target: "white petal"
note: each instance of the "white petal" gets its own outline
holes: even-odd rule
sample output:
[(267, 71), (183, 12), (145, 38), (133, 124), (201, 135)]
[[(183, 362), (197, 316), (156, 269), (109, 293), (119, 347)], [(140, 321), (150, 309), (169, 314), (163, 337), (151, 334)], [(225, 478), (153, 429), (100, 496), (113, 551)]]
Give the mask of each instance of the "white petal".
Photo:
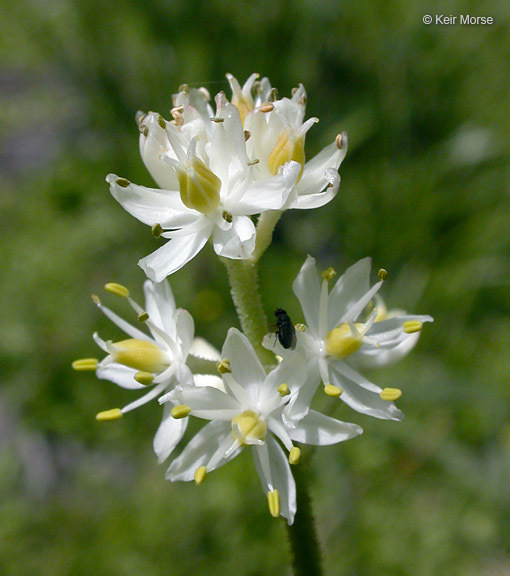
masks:
[(252, 448), (252, 452), (256, 468), (259, 475), (264, 493), (274, 490), (278, 490), (280, 502), (280, 515), (286, 518), (290, 526), (293, 522), (297, 507), (296, 492), (296, 487), (286, 455), (278, 444), (271, 435), (267, 435), (265, 444), (261, 446), (256, 446)]
[(389, 402), (381, 399), (378, 393), (362, 387), (346, 378), (331, 365), (330, 368), (330, 377), (333, 384), (343, 390), (340, 399), (352, 408), (360, 413), (382, 419), (399, 420), (403, 418), (402, 412), (396, 408), (393, 402)]
[[(208, 387), (183, 387), (169, 395), (172, 402), (179, 402), (190, 407), (194, 416), (210, 420), (231, 420), (240, 410), (239, 404), (235, 398), (215, 388), (206, 386)], [(160, 401), (164, 401), (167, 397), (163, 397)]]
[(213, 233), (213, 239), (214, 249), (217, 255), (233, 259), (247, 259), (253, 251), (255, 243), (255, 237), (256, 233), (254, 223), (246, 216), (235, 216), (234, 214), (231, 227), (227, 230), (223, 230), (216, 226)]
[(335, 328), (362, 296), (368, 292), (370, 286), (369, 281), (371, 266), (371, 258), (364, 258), (348, 268), (343, 275), (339, 277), (329, 294), (328, 301), (328, 330)]
[(190, 350), (190, 352), (193, 356), (201, 358), (215, 361), (219, 361), (221, 358), (220, 352), (217, 349), (204, 339), (200, 337), (194, 337)]
[(200, 232), (171, 239), (171, 240), (148, 256), (140, 260), (138, 263), (150, 279), (156, 282), (160, 282), (168, 276), (181, 268), (195, 256), (203, 247), (207, 241), (210, 235), (211, 227), (204, 228)]
[(174, 315), (176, 311), (175, 301), (168, 281), (164, 280), (159, 283), (155, 283), (150, 280), (146, 280), (144, 284), (145, 304), (145, 308), (151, 321), (166, 332), (174, 341), (176, 337)]
[(346, 423), (324, 415), (311, 409), (306, 416), (297, 424), (295, 428), (289, 430), (289, 434), (292, 440), (305, 444), (318, 445), (331, 445), (355, 437), (363, 432), (362, 428), (353, 423)]
[(184, 359), (188, 354), (193, 341), (194, 331), (194, 322), (192, 316), (185, 309), (178, 309), (175, 315), (177, 335), (180, 342), (181, 353)]
[(292, 393), (296, 392), (304, 384), (306, 377), (306, 366), (303, 358), (298, 351), (294, 351), (286, 355), (283, 359), (267, 376), (259, 392), (259, 403), (262, 404), (267, 399), (271, 400), (277, 394), (277, 387), (284, 383), (288, 385), (289, 389)]
[(200, 387), (209, 386), (217, 389), (225, 393), (223, 382), (221, 378), (217, 376), (206, 374), (194, 374), (193, 379), (196, 387)]
[(125, 389), (141, 389), (146, 387), (135, 380), (134, 377), (137, 372), (135, 369), (113, 362), (102, 366), (98, 366), (96, 372), (96, 376), (100, 379), (108, 380)]
[(159, 224), (164, 228), (180, 228), (189, 224), (196, 220), (196, 212), (189, 209), (181, 202), (179, 190), (164, 190), (148, 188), (130, 183), (126, 188), (117, 184), (118, 177), (113, 174), (109, 174), (106, 179), (110, 186), (110, 190), (115, 199), (120, 203), (127, 212), (142, 222), (151, 226)]
[(293, 290), (301, 305), (306, 323), (313, 334), (318, 336), (319, 321), (320, 285), (315, 263), (315, 259), (308, 255), (305, 262), (293, 283)]
[(229, 361), (233, 377), (238, 384), (246, 390), (254, 401), (258, 400), (259, 392), (266, 377), (265, 372), (253, 348), (246, 337), (238, 330), (234, 328), (230, 328), (222, 350), (222, 357)]
[(167, 404), (164, 408), (163, 418), (154, 438), (153, 443), (153, 447), (159, 463), (161, 463), (168, 458), (182, 437), (186, 429), (188, 422), (188, 418), (175, 419), (171, 416), (170, 412), (172, 408), (172, 404)]
[(340, 183), (340, 177), (336, 171), (332, 169), (328, 169), (324, 173), (321, 183), (316, 185), (313, 190), (307, 190), (306, 193), (298, 186), (296, 190), (296, 201), (292, 206), (293, 208), (300, 209), (313, 209), (321, 207), (330, 202), (336, 195), (338, 191)]
[(166, 478), (172, 481), (190, 481), (194, 479), (194, 474), (197, 468), (201, 466), (207, 466), (209, 462), (213, 459), (217, 461), (216, 468), (224, 464), (234, 457), (239, 452), (235, 452), (229, 459), (221, 457), (227, 450), (232, 443), (232, 436), (229, 422), (213, 421), (204, 426), (192, 439), (184, 449), (182, 453), (172, 462), (167, 471)]
[(295, 162), (288, 162), (279, 169), (278, 173), (274, 176), (253, 182), (245, 191), (243, 196), (230, 205), (227, 200), (225, 204), (227, 210), (234, 214), (239, 214), (250, 215), (269, 210), (279, 210), (284, 206), (295, 183), (301, 167), (299, 163)]

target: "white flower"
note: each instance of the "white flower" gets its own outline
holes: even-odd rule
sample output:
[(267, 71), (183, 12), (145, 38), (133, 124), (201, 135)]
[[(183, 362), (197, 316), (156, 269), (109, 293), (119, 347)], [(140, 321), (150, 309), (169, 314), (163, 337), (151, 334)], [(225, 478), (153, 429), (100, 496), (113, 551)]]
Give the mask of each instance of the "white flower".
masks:
[[(98, 378), (108, 380), (124, 388), (138, 390), (149, 389), (145, 394), (121, 409), (114, 409), (99, 413), (96, 418), (101, 421), (113, 420), (161, 395), (170, 389), (177, 383), (182, 386), (193, 386), (193, 376), (185, 363), (193, 343), (194, 325), (191, 315), (183, 309), (176, 309), (172, 292), (167, 282), (157, 283), (147, 280), (144, 285), (145, 301), (145, 309), (141, 308), (129, 295), (127, 288), (117, 284), (107, 284), (105, 289), (127, 299), (138, 315), (138, 320), (146, 325), (150, 332), (150, 336), (124, 320), (111, 310), (103, 305), (97, 296), (93, 297), (94, 302), (105, 315), (128, 335), (128, 339), (117, 342), (103, 340), (96, 332), (93, 336), (94, 340), (107, 355), (103, 360), (87, 359), (74, 361), (73, 367), (78, 370), (95, 370)], [(171, 405), (165, 408), (162, 421), (154, 441), (154, 449), (160, 461), (167, 458), (182, 436), (186, 428), (187, 420), (176, 420), (170, 416)]]
[(326, 394), (339, 397), (356, 411), (378, 418), (400, 420), (403, 415), (392, 402), (401, 396), (401, 390), (393, 388), (382, 389), (359, 374), (355, 368), (370, 368), (383, 366), (402, 358), (415, 344), (423, 323), (434, 321), (430, 316), (401, 314), (388, 318), (384, 309), (373, 308), (371, 312), (366, 312), (374, 301), (383, 280), (370, 287), (369, 280), (371, 260), (366, 258), (351, 266), (337, 281), (328, 294), (328, 281), (331, 271), (326, 271), (321, 285), (314, 258), (308, 256), (293, 284), (294, 291), (301, 305), (306, 323), (304, 331), (297, 331), (297, 346), (295, 351), (284, 350), (275, 340), (275, 335), (266, 335), (264, 345), (270, 349), (274, 349), (283, 356), (298, 354), (305, 356), (308, 373), (307, 382), (301, 387), (295, 400), (286, 410), (286, 418), (297, 420), (306, 414), (313, 395), (322, 378)]
[[(256, 85), (257, 93), (255, 100), (251, 97), (251, 91), (257, 76), (252, 74), (242, 88), (233, 76), (227, 75), (233, 91), (233, 103), (243, 110), (244, 128), (250, 135), (246, 144), (249, 157), (259, 161), (254, 167), (254, 178), (262, 179), (276, 173), (285, 162), (294, 161), (300, 164), (300, 176), (284, 208), (310, 209), (322, 206), (332, 200), (338, 191), (340, 180), (338, 170), (347, 152), (347, 135), (342, 133), (318, 154), (306, 163), (305, 154), (305, 137), (307, 132), (319, 120), (314, 117), (304, 121), (306, 102), (306, 93), (302, 84), (293, 91), (292, 98), (275, 99), (275, 93), (266, 77)], [(271, 102), (266, 101), (271, 98)]]
[[(228, 102), (224, 94), (220, 93), (216, 98), (217, 111), (215, 117), (206, 117), (212, 111), (204, 101), (201, 112), (186, 102), (174, 109), (175, 120), (167, 122), (159, 115), (151, 113), (140, 120), (141, 137), (140, 148), (144, 162), (161, 189), (154, 189), (136, 185), (113, 174), (106, 176), (112, 194), (128, 212), (144, 223), (150, 225), (155, 233), (172, 240), (138, 263), (153, 281), (160, 281), (183, 266), (197, 254), (211, 236), (216, 254), (233, 259), (246, 259), (251, 255), (255, 242), (255, 227), (249, 216), (269, 210), (279, 210), (284, 206), (299, 174), (300, 164), (290, 161), (285, 163), (272, 175), (255, 180), (253, 173), (253, 166), (247, 153), (244, 133), (238, 109)], [(194, 101), (200, 103), (200, 97), (195, 94)]]
[[(292, 441), (317, 445), (328, 445), (354, 437), (363, 431), (358, 426), (338, 421), (313, 411), (292, 427), (287, 425), (282, 416), (283, 407), (303, 382), (305, 370), (299, 358), (281, 363), (267, 375), (264, 370), (247, 338), (233, 327), (229, 332), (222, 351), (222, 356), (228, 360), (231, 371), (223, 375), (224, 392), (211, 387), (195, 388), (178, 387), (159, 401), (179, 401), (181, 405), (173, 407), (173, 413), (178, 417), (185, 414), (190, 414), (210, 421), (188, 444), (178, 458), (171, 463), (166, 477), (173, 481), (181, 480), (201, 483), (207, 473), (230, 461), (246, 446), (251, 446), (256, 469), (261, 480), (263, 489), (267, 494), (271, 514), (276, 517), (281, 514), (292, 524), (296, 510), (296, 490), (289, 463), (297, 464), (301, 452)], [(289, 452), (288, 460), (280, 444)]]

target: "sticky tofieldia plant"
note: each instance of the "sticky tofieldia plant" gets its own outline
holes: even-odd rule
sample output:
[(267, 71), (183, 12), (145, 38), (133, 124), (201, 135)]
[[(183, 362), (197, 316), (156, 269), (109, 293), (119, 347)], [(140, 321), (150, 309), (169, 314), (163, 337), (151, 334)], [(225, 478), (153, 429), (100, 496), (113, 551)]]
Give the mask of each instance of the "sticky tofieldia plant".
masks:
[[(142, 159), (159, 188), (147, 188), (111, 173), (106, 178), (113, 196), (133, 217), (150, 226), (153, 234), (168, 241), (138, 263), (149, 278), (144, 285), (145, 307), (138, 306), (124, 286), (110, 282), (105, 290), (127, 300), (145, 331), (122, 319), (93, 295), (94, 304), (129, 337), (117, 343), (92, 336), (105, 355), (104, 359), (87, 358), (73, 362), (75, 370), (95, 370), (97, 377), (143, 394), (122, 409), (114, 408), (96, 414), (99, 421), (112, 421), (156, 398), (162, 406), (162, 420), (154, 438), (154, 449), (160, 462), (169, 458), (183, 439), (189, 417), (208, 421), (169, 464), (167, 479), (203, 482), (207, 474), (228, 462), (249, 446), (273, 517), (283, 516), (287, 520), (296, 574), (320, 574), (319, 555), (309, 505), (298, 511), (299, 494), (307, 490), (302, 476), (297, 487), (290, 466), (298, 466), (302, 452), (296, 444), (329, 445), (361, 435), (360, 426), (339, 421), (312, 409), (310, 404), (321, 382), (327, 395), (342, 400), (354, 410), (376, 418), (400, 420), (402, 415), (394, 403), (402, 393), (393, 387), (383, 389), (366, 379), (360, 371), (396, 362), (414, 347), (423, 324), (433, 320), (430, 316), (388, 312), (378, 292), (387, 276), (381, 269), (378, 282), (370, 286), (370, 258), (355, 263), (329, 288), (335, 270), (329, 268), (320, 277), (314, 259), (308, 255), (292, 286), (301, 305), (305, 323), (294, 326), (283, 309), (277, 309), (277, 330), (268, 334), (268, 324), (258, 287), (257, 263), (270, 245), (274, 228), (284, 210), (319, 208), (334, 199), (340, 185), (339, 168), (348, 149), (344, 132), (309, 161), (305, 154), (305, 135), (318, 119), (305, 119), (306, 92), (301, 84), (289, 98), (280, 98), (267, 79), (252, 74), (242, 87), (232, 75), (226, 74), (233, 93), (230, 102), (222, 91), (216, 95), (213, 109), (208, 91), (181, 86), (173, 101), (169, 120), (156, 113), (137, 113)], [(194, 323), (189, 313), (176, 307), (167, 278), (197, 255), (209, 240), (227, 269), (232, 295), (243, 332), (230, 328), (220, 353), (203, 339), (194, 337)]]

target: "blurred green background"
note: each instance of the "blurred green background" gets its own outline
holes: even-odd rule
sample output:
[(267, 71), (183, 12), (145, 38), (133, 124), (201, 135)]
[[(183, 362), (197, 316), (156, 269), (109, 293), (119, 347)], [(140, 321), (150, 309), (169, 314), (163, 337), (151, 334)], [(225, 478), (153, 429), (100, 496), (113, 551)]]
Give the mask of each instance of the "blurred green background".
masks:
[[(2, 0), (0, 26), (1, 183), (0, 307), (2, 311), (0, 413), (0, 574), (10, 575), (267, 575), (287, 574), (289, 558), (284, 523), (271, 519), (248, 452), (210, 476), (202, 487), (166, 482), (152, 452), (152, 438), (160, 419), (160, 407), (150, 404), (116, 423), (99, 425), (93, 418), (97, 411), (127, 404), (136, 395), (69, 368), (73, 359), (99, 354), (90, 336), (97, 329), (107, 339), (120, 333), (98, 312), (88, 297), (110, 280), (126, 284), (140, 301), (143, 274), (135, 262), (157, 246), (148, 228), (125, 213), (110, 196), (104, 178), (109, 171), (148, 186), (153, 185), (139, 157), (136, 110), (157, 110), (167, 117), (172, 95), (183, 82), (230, 94), (224, 74), (231, 71), (242, 83), (253, 70), (269, 77), (284, 96), (301, 81), (308, 91), (307, 115), (321, 118), (306, 138), (309, 158), (345, 129), (349, 134), (351, 148), (343, 165), (340, 193), (329, 206), (312, 212), (290, 211), (284, 215), (260, 270), (267, 311), (283, 305), (295, 321), (303, 320), (290, 286), (307, 253), (339, 271), (368, 254), (391, 274), (383, 293), (389, 305), (435, 316), (413, 353), (399, 365), (370, 375), (379, 385), (404, 389), (399, 405), (407, 416), (401, 424), (365, 418), (339, 403), (335, 416), (362, 425), (366, 433), (356, 440), (317, 451), (312, 463), (312, 490), (327, 574), (361, 576), (501, 576), (510, 574), (510, 395), (509, 254), (510, 4), (503, 2), (418, 1), (162, 0)], [(177, 303), (194, 314), (197, 332), (220, 347), (229, 325), (237, 325), (222, 267), (209, 247), (171, 280)], [(424, 26), (424, 14), (470, 14), (494, 17), (493, 26)], [(105, 295), (104, 300), (122, 314), (128, 313), (122, 302)]]

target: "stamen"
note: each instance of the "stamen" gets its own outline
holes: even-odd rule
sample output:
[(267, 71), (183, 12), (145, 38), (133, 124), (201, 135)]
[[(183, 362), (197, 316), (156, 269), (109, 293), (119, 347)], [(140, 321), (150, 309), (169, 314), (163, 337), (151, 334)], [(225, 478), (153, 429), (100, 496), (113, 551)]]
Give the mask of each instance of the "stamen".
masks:
[(297, 447), (292, 447), (289, 453), (289, 463), (292, 465), (296, 465), (299, 463), (301, 456), (301, 450)]
[(143, 312), (139, 314), (138, 314), (137, 318), (139, 322), (145, 322), (149, 319), (149, 315), (147, 312)]
[(152, 384), (154, 379), (154, 375), (152, 373), (141, 371), (137, 371), (134, 376), (134, 380), (141, 384), (145, 386), (148, 386)]
[(91, 298), (95, 305), (100, 306), (101, 304), (101, 302), (98, 296), (92, 293)]
[(336, 145), (339, 150), (341, 150), (343, 145), (343, 139), (344, 141), (343, 134), (339, 134), (336, 136), (335, 143)]
[(190, 407), (186, 405), (176, 405), (178, 406), (174, 406), (171, 410), (171, 416), (175, 419), (181, 419), (187, 417), (191, 411)]
[(274, 109), (274, 105), (270, 102), (266, 102), (260, 106), (259, 105), (258, 110), (263, 113), (267, 113), (270, 112)]
[(180, 105), (182, 106), (176, 106), (171, 109), (170, 112), (172, 115), (172, 117), (174, 113), (181, 114), (184, 110), (184, 106)]
[(155, 238), (159, 238), (161, 235), (163, 231), (163, 229), (159, 223), (157, 223), (153, 225), (151, 229), (151, 233)]
[(336, 276), (336, 270), (332, 267), (327, 268), (322, 274), (322, 278), (327, 281), (329, 282), (330, 280)]
[(183, 84), (179, 86), (178, 91), (178, 92), (182, 92), (186, 94), (190, 93), (189, 92), (189, 86), (187, 84)]
[(255, 160), (248, 161), (247, 164), (249, 166), (255, 165), (259, 163), (261, 161), (258, 159), (253, 159)]
[(147, 115), (145, 112), (138, 110), (135, 115), (135, 120), (139, 128), (141, 128), (143, 123), (143, 122), (147, 116)]
[(331, 397), (338, 397), (342, 394), (343, 390), (340, 388), (336, 386), (331, 384), (327, 384), (324, 388), (324, 393), (327, 395)]
[(120, 284), (116, 283), (107, 283), (104, 287), (105, 290), (120, 297), (125, 298), (129, 297), (129, 290), (124, 286)]
[(386, 281), (388, 278), (388, 272), (384, 269), (382, 268), (378, 270), (377, 274), (378, 278), (382, 281)]
[(218, 361), (216, 365), (218, 372), (221, 374), (231, 373), (231, 368), (228, 359), (223, 359), (219, 361)]
[(79, 359), (72, 362), (72, 368), (77, 371), (95, 371), (98, 364), (98, 360), (94, 358), (85, 358), (83, 359)]
[(402, 396), (402, 392), (400, 389), (394, 388), (384, 388), (379, 394), (381, 399), (385, 401), (393, 401), (398, 399)]
[(250, 138), (251, 134), (251, 132), (247, 130), (245, 130), (244, 133), (245, 141), (246, 141)]
[(232, 214), (225, 210), (224, 210), (222, 214), (222, 217), (227, 223), (231, 223), (233, 218)]
[(288, 386), (286, 383), (282, 383), (277, 387), (277, 391), (281, 397), (284, 397), (290, 394), (290, 391)]
[(410, 334), (421, 331), (423, 325), (422, 322), (415, 320), (411, 320), (413, 321), (405, 321), (403, 324), (403, 329), (405, 333)]
[(270, 102), (274, 102), (278, 100), (278, 92), (277, 88), (272, 88), (269, 93), (268, 98), (268, 99)]
[(210, 118), (211, 121), (217, 123), (223, 123), (225, 120), (225, 118), (221, 117), (214, 117)]
[(166, 129), (166, 122), (160, 114), (158, 114), (157, 117), (157, 121), (160, 126), (162, 129)]
[(194, 480), (196, 484), (197, 485), (201, 485), (203, 482), (207, 474), (207, 471), (206, 466), (199, 466), (195, 471), (194, 476)]
[(124, 178), (119, 178), (114, 182), (119, 186), (125, 188), (129, 187), (131, 183), (130, 182), (130, 181)]
[(96, 420), (100, 422), (105, 422), (117, 420), (122, 418), (122, 412), (119, 408), (116, 408), (105, 411), (99, 412), (96, 416)]
[(267, 493), (269, 509), (271, 516), (275, 518), (279, 517), (280, 513), (280, 501), (279, 497), (278, 490), (274, 489), (274, 490)]

